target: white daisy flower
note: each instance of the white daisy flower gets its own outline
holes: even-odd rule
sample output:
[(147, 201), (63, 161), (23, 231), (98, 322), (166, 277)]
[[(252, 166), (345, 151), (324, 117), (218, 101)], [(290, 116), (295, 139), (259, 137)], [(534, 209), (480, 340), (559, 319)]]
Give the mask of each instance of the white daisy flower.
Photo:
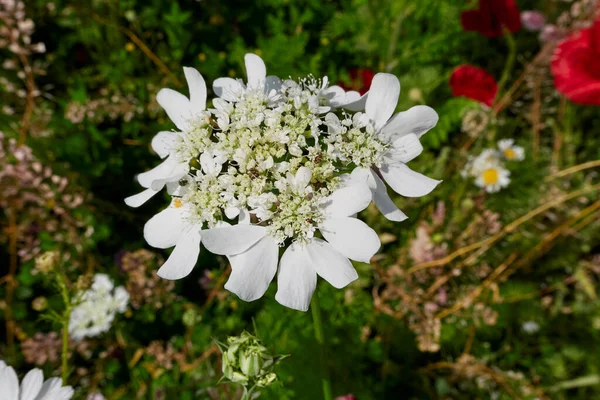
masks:
[(475, 184), (479, 187), (484, 188), (489, 193), (495, 193), (506, 187), (510, 184), (510, 172), (497, 163), (488, 163), (477, 168), (477, 174), (475, 178)]
[[(291, 308), (303, 311), (307, 310), (316, 285), (317, 274), (337, 288), (343, 288), (359, 277), (348, 258), (367, 263), (380, 247), (380, 242), (376, 232), (363, 222), (351, 216), (365, 209), (371, 201), (371, 193), (367, 185), (353, 184), (337, 190), (321, 205), (322, 220), (317, 226), (324, 239), (309, 237), (304, 240), (295, 241), (285, 250), (279, 263), (278, 290), (275, 298), (281, 304)], [(232, 266), (232, 273), (224, 288), (235, 293), (243, 300), (252, 301), (261, 297), (267, 289), (277, 270), (278, 260), (278, 243), (270, 234), (269, 227), (236, 225), (236, 226), (212, 229), (204, 232), (204, 245), (210, 252), (227, 256)]]
[(429, 194), (441, 181), (432, 179), (410, 169), (406, 164), (418, 156), (423, 150), (419, 138), (436, 125), (439, 118), (434, 110), (426, 106), (415, 106), (406, 111), (393, 115), (400, 93), (400, 84), (397, 78), (393, 75), (385, 73), (377, 73), (374, 78), (367, 98), (365, 112), (374, 130), (376, 138), (386, 146), (384, 151), (379, 156), (380, 169), (362, 167), (355, 169), (352, 173), (353, 178), (366, 181), (373, 194), (373, 201), (377, 207), (387, 219), (394, 221), (404, 221), (407, 217), (393, 202), (387, 193), (385, 182), (398, 194), (408, 197), (419, 197)]
[(498, 147), (502, 153), (503, 157), (507, 160), (512, 161), (520, 161), (524, 160), (525, 156), (525, 152), (523, 148), (514, 144), (514, 139), (503, 139), (498, 142)]
[(4, 361), (0, 360), (0, 398), (7, 400), (68, 400), (73, 397), (74, 392), (71, 386), (62, 386), (62, 380), (59, 378), (51, 378), (44, 381), (43, 372), (39, 369), (34, 369), (28, 372), (24, 377), (19, 386), (19, 380), (15, 371), (12, 367), (8, 366)]
[(231, 102), (236, 102), (241, 100), (244, 96), (247, 90), (261, 91), (269, 97), (273, 97), (280, 88), (282, 83), (281, 79), (275, 76), (267, 76), (265, 63), (258, 55), (249, 53), (245, 55), (245, 63), (247, 75), (247, 84), (244, 84), (242, 80), (225, 77), (216, 79), (213, 83), (213, 89), (216, 95), (222, 99)]
[(139, 207), (155, 195), (166, 185), (170, 193), (176, 191), (179, 186), (178, 182), (187, 175), (189, 169), (188, 165), (196, 150), (201, 150), (205, 142), (210, 140), (210, 132), (207, 128), (207, 118), (206, 107), (207, 91), (206, 84), (201, 74), (193, 68), (184, 67), (184, 72), (190, 93), (190, 99), (172, 89), (162, 89), (157, 96), (157, 100), (172, 121), (180, 131), (161, 131), (152, 140), (151, 147), (164, 161), (150, 171), (139, 174), (137, 178), (141, 186), (147, 189), (125, 199), (126, 204), (132, 207)]

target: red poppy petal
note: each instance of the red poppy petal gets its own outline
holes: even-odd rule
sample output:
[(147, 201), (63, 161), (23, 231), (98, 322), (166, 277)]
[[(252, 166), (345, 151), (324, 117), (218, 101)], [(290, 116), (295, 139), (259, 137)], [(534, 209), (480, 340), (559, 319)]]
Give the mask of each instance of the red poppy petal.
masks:
[(488, 106), (492, 106), (494, 100), (497, 94), (498, 88), (495, 78), (485, 70), (471, 65), (461, 65), (454, 70), (450, 78), (450, 85), (452, 89), (453, 96), (463, 96), (480, 102)]
[(557, 46), (554, 53), (551, 68), (556, 89), (566, 97), (576, 103), (588, 105), (600, 105), (600, 50), (598, 46), (600, 39), (600, 18), (592, 28), (582, 30), (572, 35)]

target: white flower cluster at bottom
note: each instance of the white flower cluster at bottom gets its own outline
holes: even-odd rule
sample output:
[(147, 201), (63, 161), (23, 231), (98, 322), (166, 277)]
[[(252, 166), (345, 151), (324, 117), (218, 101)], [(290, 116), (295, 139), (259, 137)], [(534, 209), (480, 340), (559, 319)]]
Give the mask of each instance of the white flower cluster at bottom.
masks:
[(129, 302), (129, 294), (124, 287), (120, 287), (114, 288), (114, 283), (107, 274), (95, 274), (92, 286), (86, 291), (77, 296), (74, 303), (75, 305), (71, 312), (69, 324), (69, 335), (75, 340), (80, 340), (86, 337), (92, 337), (97, 336), (109, 330), (117, 313), (124, 313)]
[(12, 367), (8, 366), (4, 361), (0, 360), (0, 399), (13, 400), (68, 400), (72, 398), (74, 392), (71, 386), (62, 386), (62, 379), (58, 378), (51, 378), (44, 381), (43, 371), (37, 368), (27, 372), (19, 386), (19, 380), (15, 371)]

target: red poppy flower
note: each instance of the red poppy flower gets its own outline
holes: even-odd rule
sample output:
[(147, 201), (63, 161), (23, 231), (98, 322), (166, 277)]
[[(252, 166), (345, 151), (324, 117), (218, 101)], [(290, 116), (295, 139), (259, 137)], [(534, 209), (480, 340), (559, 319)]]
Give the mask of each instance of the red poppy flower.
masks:
[(520, 11), (514, 0), (480, 0), (479, 9), (464, 11), (461, 16), (462, 25), (464, 30), (478, 32), (487, 37), (496, 37), (504, 35), (503, 27), (513, 33), (519, 31), (521, 24)]
[(349, 73), (351, 80), (350, 85), (343, 82), (339, 82), (339, 84), (343, 89), (347, 91), (351, 90), (358, 91), (362, 95), (366, 93), (369, 89), (374, 76), (375, 76), (374, 72), (369, 69), (365, 68), (354, 68), (349, 71)]
[(554, 76), (554, 82), (556, 89), (566, 97), (575, 103), (589, 105), (600, 105), (600, 17), (592, 27), (577, 32), (566, 39), (556, 47), (551, 65), (551, 70)]
[(498, 86), (494, 77), (486, 71), (477, 67), (469, 65), (461, 65), (454, 70), (450, 78), (450, 85), (454, 96), (462, 96), (476, 100), (486, 105), (491, 107), (498, 91)]

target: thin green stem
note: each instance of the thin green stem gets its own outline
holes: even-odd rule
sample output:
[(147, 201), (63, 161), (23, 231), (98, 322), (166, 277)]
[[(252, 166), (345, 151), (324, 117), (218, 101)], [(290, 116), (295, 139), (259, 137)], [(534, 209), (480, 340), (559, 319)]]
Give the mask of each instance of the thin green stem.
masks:
[(515, 62), (517, 53), (517, 48), (516, 43), (511, 33), (505, 27), (504, 32), (504, 36), (506, 39), (509, 51), (502, 75), (498, 85), (498, 99), (502, 98), (501, 94), (505, 85), (509, 78)]
[(68, 330), (71, 311), (71, 303), (68, 289), (60, 272), (56, 273), (57, 279), (63, 301), (65, 305), (65, 309), (61, 320), (62, 324), (62, 339), (61, 362), (61, 376), (63, 385), (66, 385), (68, 377), (68, 360), (69, 356), (68, 352), (69, 336)]
[(324, 400), (332, 400), (332, 395), (329, 370), (327, 364), (325, 343), (320, 309), (317, 294), (315, 293), (312, 298), (311, 307), (315, 337), (317, 341), (319, 349), (321, 376)]

